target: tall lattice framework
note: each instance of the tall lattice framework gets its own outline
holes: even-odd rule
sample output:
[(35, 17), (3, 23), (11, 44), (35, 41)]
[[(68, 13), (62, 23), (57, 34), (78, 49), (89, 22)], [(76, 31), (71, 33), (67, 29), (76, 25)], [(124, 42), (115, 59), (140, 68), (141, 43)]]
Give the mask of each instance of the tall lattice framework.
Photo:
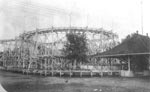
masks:
[[(0, 42), (1, 48), (2, 46), (0, 61), (1, 59), (2, 66), (7, 67), (7, 69), (11, 68), (28, 69), (39, 69), (52, 70), (63, 69), (67, 67), (68, 65), (68, 60), (67, 60), (63, 57), (62, 50), (64, 45), (67, 41), (66, 38), (66, 34), (70, 32), (78, 33), (82, 33), (86, 34), (87, 38), (88, 48), (89, 50), (87, 55), (94, 55), (98, 53), (102, 52), (115, 46), (117, 41), (118, 36), (114, 33), (111, 31), (105, 31), (104, 29), (100, 28), (100, 29), (80, 28), (70, 27), (72, 28), (55, 28), (51, 27), (53, 28), (43, 29), (38, 29), (24, 33), (20, 35), (15, 39), (11, 40), (1, 40)], [(94, 61), (96, 60), (92, 58), (88, 60)]]

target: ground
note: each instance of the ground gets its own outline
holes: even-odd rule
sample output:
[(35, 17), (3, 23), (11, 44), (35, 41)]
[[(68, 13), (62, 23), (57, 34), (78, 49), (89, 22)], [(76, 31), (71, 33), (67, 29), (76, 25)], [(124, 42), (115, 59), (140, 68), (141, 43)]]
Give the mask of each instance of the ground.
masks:
[(61, 77), (47, 77), (35, 75), (25, 75), (1, 71), (0, 74), (0, 80), (3, 87), (5, 89), (9, 92), (150, 92), (150, 77), (135, 78), (131, 78), (113, 77), (95, 77), (83, 78), (75, 77), (77, 78)]

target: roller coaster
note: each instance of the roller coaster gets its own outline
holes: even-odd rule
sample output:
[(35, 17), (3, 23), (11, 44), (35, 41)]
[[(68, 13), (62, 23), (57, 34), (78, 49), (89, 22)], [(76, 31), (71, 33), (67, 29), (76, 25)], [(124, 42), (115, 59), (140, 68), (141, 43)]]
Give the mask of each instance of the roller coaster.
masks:
[(88, 60), (90, 64), (100, 63), (100, 59), (93, 57), (93, 56), (117, 45), (118, 36), (110, 30), (111, 31), (107, 31), (102, 28), (98, 29), (86, 28), (79, 28), (73, 27), (65, 28), (61, 28), (51, 27), (53, 28), (42, 29), (38, 29), (31, 31), (24, 32), (14, 39), (2, 40), (0, 40), (0, 65), (6, 69), (9, 70), (19, 71), (23, 72), (31, 70), (38, 70), (35, 72), (42, 70), (48, 71), (55, 70), (69, 70), (71, 69), (70, 65), (69, 60), (66, 59), (62, 53), (62, 49), (64, 48), (64, 45), (67, 41), (66, 36), (69, 32), (78, 33), (83, 33), (86, 35), (88, 47), (88, 51), (87, 56), (88, 54)]

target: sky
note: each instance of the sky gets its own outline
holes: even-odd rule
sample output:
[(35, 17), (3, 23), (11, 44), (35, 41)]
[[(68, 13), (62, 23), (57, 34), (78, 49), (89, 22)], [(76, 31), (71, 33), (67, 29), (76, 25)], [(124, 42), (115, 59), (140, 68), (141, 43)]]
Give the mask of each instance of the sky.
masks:
[[(150, 26), (149, 28), (150, 20), (150, 15), (149, 11), (150, 7), (150, 1), (148, 0), (0, 0), (0, 39), (12, 39), (24, 32), (42, 28), (59, 27), (68, 27), (72, 26), (77, 27), (82, 27), (97, 28), (101, 28), (101, 27), (107, 30), (111, 30), (119, 35), (119, 39), (125, 38), (127, 35), (135, 32), (138, 30), (140, 34), (142, 34), (141, 27), (142, 22), (141, 21), (141, 14), (143, 17), (143, 35), (146, 35), (146, 33), (150, 33)], [(143, 2), (141, 8), (141, 1)]]

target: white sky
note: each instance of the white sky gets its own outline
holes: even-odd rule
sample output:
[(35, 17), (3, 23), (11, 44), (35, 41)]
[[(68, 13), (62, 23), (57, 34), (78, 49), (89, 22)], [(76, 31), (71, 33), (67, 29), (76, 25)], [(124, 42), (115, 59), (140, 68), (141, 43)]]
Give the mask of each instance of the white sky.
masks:
[[(32, 30), (36, 28), (47, 28), (52, 26), (57, 27), (66, 27), (70, 26), (70, 19), (69, 14), (71, 17), (71, 24), (72, 26), (83, 27), (101, 28), (102, 27), (109, 30), (113, 29), (114, 32), (118, 33), (118, 34), (121, 40), (123, 38), (127, 35), (131, 33), (136, 32), (136, 30), (139, 30), (139, 33), (143, 33), (141, 31), (141, 0), (0, 0), (0, 39), (6, 39), (13, 38), (24, 31), (25, 30), (27, 31)], [(149, 33), (150, 35), (150, 26), (149, 28), (150, 20), (150, 15), (149, 11), (150, 7), (150, 0), (143, 0), (143, 20), (144, 34)]]

